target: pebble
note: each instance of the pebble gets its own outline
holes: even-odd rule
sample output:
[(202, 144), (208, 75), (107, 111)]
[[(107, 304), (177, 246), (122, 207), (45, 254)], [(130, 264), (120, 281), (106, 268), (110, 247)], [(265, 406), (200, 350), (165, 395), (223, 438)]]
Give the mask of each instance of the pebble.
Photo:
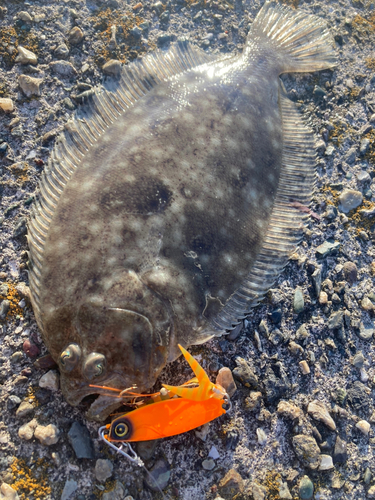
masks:
[(71, 479), (67, 479), (64, 486), (61, 496), (61, 500), (66, 500), (70, 499), (74, 492), (78, 489), (78, 485), (77, 481)]
[(294, 449), (299, 460), (307, 467), (313, 470), (317, 469), (320, 466), (321, 460), (320, 450), (315, 439), (311, 436), (303, 435), (297, 435), (293, 437), (292, 441)]
[(374, 485), (370, 487), (367, 492), (367, 498), (371, 499), (375, 498), (375, 485)]
[(365, 323), (361, 320), (359, 327), (359, 337), (364, 340), (371, 340), (373, 336), (374, 332), (374, 327), (372, 323)]
[(99, 459), (96, 461), (95, 468), (95, 473), (96, 479), (100, 482), (104, 482), (112, 476), (113, 468), (113, 462), (107, 459)]
[(342, 310), (338, 310), (340, 311), (334, 312), (332, 313), (328, 319), (327, 326), (329, 330), (334, 330), (338, 329), (342, 327), (344, 323), (344, 314)]
[(312, 482), (309, 477), (305, 475), (301, 479), (299, 483), (299, 492), (300, 500), (311, 500), (313, 497), (314, 490), (314, 486)]
[(14, 104), (12, 99), (8, 98), (0, 98), (0, 108), (5, 112), (12, 112), (14, 109)]
[(356, 153), (356, 149), (355, 147), (351, 147), (344, 156), (344, 161), (350, 165), (354, 163), (356, 159), (357, 154)]
[(370, 139), (366, 138), (364, 138), (363, 140), (362, 138), (360, 145), (360, 149), (359, 151), (361, 156), (363, 156), (367, 154), (371, 141), (370, 143)]
[(70, 443), (73, 448), (77, 458), (81, 458), (94, 459), (95, 457), (94, 451), (93, 444), (88, 431), (86, 427), (75, 420), (72, 425), (68, 433), (68, 439)]
[(356, 428), (360, 430), (364, 435), (368, 435), (370, 431), (371, 425), (370, 427), (370, 423), (365, 420), (361, 420), (356, 424)]
[(104, 74), (116, 76), (120, 75), (121, 71), (122, 65), (121, 61), (113, 59), (111, 59), (103, 65), (102, 69)]
[(16, 416), (20, 418), (22, 418), (34, 412), (34, 406), (27, 401), (23, 401), (18, 408), (16, 412)]
[(370, 399), (368, 393), (368, 388), (364, 384), (357, 380), (350, 387), (347, 391), (347, 397), (348, 401), (352, 407), (353, 411), (358, 415), (363, 418), (368, 418), (370, 402)]
[(215, 467), (215, 462), (212, 458), (208, 458), (204, 460), (203, 460), (202, 464), (202, 468), (205, 470), (210, 471), (214, 469)]
[(10, 395), (7, 400), (7, 409), (11, 411), (12, 410), (21, 404), (21, 400), (18, 396), (14, 395)]
[(73, 45), (77, 45), (78, 44), (83, 40), (84, 36), (84, 34), (82, 30), (77, 26), (76, 26), (69, 32), (68, 37), (68, 42)]
[(292, 420), (303, 417), (303, 413), (301, 409), (297, 406), (293, 404), (286, 401), (280, 401), (277, 407), (277, 413), (283, 416)]
[(57, 443), (59, 439), (60, 432), (57, 426), (53, 424), (50, 424), (46, 426), (39, 425), (35, 428), (34, 435), (40, 442), (43, 445), (49, 446)]
[(234, 469), (230, 469), (222, 479), (219, 483), (218, 488), (219, 493), (225, 498), (233, 498), (242, 494), (244, 489), (244, 483), (242, 478), (238, 472)]
[(263, 446), (267, 443), (267, 435), (263, 429), (261, 428), (257, 428), (256, 431), (258, 443)]
[(274, 371), (270, 366), (266, 371), (266, 376), (263, 381), (266, 392), (267, 401), (272, 404), (286, 395), (291, 386), (289, 381), (284, 367), (281, 362), (276, 362)]
[(334, 466), (333, 463), (332, 458), (330, 455), (326, 455), (322, 454), (321, 456), (321, 460), (318, 471), (319, 470), (322, 471), (330, 470), (335, 467)]
[(159, 491), (159, 487), (161, 490), (165, 489), (168, 484), (171, 474), (169, 464), (164, 459), (160, 459), (156, 461), (154, 466), (150, 469), (149, 473), (145, 476), (144, 480), (147, 485), (151, 490), (156, 492)]
[(259, 384), (258, 378), (247, 361), (241, 357), (237, 357), (235, 361), (237, 366), (233, 371), (233, 376), (238, 380), (246, 387), (252, 387), (257, 388)]
[(305, 307), (304, 301), (304, 297), (302, 291), (300, 287), (297, 287), (294, 294), (293, 305), (294, 313), (299, 314), (304, 311), (304, 305)]
[(37, 356), (40, 352), (40, 350), (38, 346), (30, 341), (28, 338), (23, 344), (23, 350), (28, 357), (33, 358)]
[(310, 374), (310, 369), (308, 364), (306, 360), (303, 360), (299, 362), (299, 366), (301, 371), (303, 375), (307, 375)]
[(22, 11), (18, 13), (18, 18), (23, 21), (26, 22), (32, 22), (33, 20), (32, 16), (26, 11)]
[(332, 431), (336, 430), (336, 425), (334, 421), (330, 415), (326, 407), (322, 402), (316, 400), (309, 403), (307, 410), (308, 414), (310, 414), (314, 419), (319, 421), (325, 424)]
[(130, 31), (130, 33), (134, 38), (139, 39), (140, 39), (142, 35), (142, 31), (138, 26), (134, 26)]
[(350, 189), (346, 189), (339, 195), (339, 205), (338, 207), (341, 212), (347, 213), (361, 205), (363, 201), (363, 196), (361, 192), (354, 190)]
[(265, 500), (267, 496), (268, 493), (267, 488), (266, 488), (260, 484), (256, 483), (253, 483), (252, 486), (251, 490), (253, 495), (253, 499), (256, 500)]
[(340, 243), (336, 241), (334, 241), (326, 240), (323, 244), (319, 245), (316, 249), (316, 253), (317, 257), (322, 258), (326, 257), (333, 254), (338, 251), (340, 247)]
[(31, 77), (32, 76), (22, 74), (18, 78), (19, 84), (24, 94), (28, 97), (32, 96), (33, 95), (40, 95), (40, 86), (44, 79)]
[(336, 463), (344, 463), (346, 462), (348, 457), (347, 452), (347, 442), (341, 439), (339, 435), (338, 437), (337, 435), (333, 454), (333, 462)]
[(142, 441), (137, 443), (137, 452), (141, 459), (145, 461), (149, 460), (152, 458), (159, 440), (153, 440), (151, 441)]
[(63, 44), (58, 45), (54, 52), (55, 55), (64, 59), (69, 56), (69, 49), (65, 43), (61, 43)]
[(53, 72), (63, 77), (68, 77), (73, 75), (77, 73), (76, 69), (74, 67), (70, 62), (61, 60), (59, 61), (52, 61), (49, 65)]
[(357, 181), (363, 184), (368, 183), (371, 181), (371, 177), (369, 173), (365, 171), (361, 171), (357, 176)]
[(337, 216), (338, 212), (335, 206), (331, 205), (328, 205), (326, 209), (326, 211), (324, 215), (328, 220), (333, 221)]
[(371, 471), (369, 467), (367, 467), (364, 474), (363, 479), (364, 483), (368, 485), (370, 483), (372, 476), (372, 475)]
[(365, 359), (363, 354), (361, 350), (354, 355), (354, 356), (352, 360), (352, 363), (355, 367), (360, 369), (363, 366)]
[(257, 391), (250, 391), (250, 392), (249, 396), (245, 399), (245, 405), (247, 410), (252, 411), (259, 409), (261, 405), (262, 397), (262, 393)]
[(31, 51), (21, 46), (18, 46), (17, 51), (18, 49), (18, 54), (15, 60), (15, 63), (36, 65), (38, 62), (37, 56)]
[(125, 488), (121, 482), (117, 480), (116, 479), (114, 488), (111, 491), (103, 493), (102, 497), (100, 498), (103, 500), (126, 500), (126, 496), (127, 492)]
[(216, 384), (218, 384), (225, 389), (227, 393), (230, 398), (234, 395), (237, 389), (232, 373), (230, 369), (226, 367), (224, 367), (220, 369), (216, 378)]
[(38, 424), (36, 419), (34, 419), (21, 426), (18, 431), (18, 435), (21, 439), (28, 440), (32, 439), (34, 435), (34, 431)]
[(53, 370), (50, 370), (42, 376), (39, 381), (39, 387), (47, 389), (54, 392), (59, 390), (59, 375), (57, 371)]
[(347, 280), (350, 285), (352, 285), (357, 282), (358, 271), (357, 268), (356, 264), (352, 262), (345, 262), (343, 266), (343, 272), (346, 282)]
[(17, 492), (10, 485), (6, 483), (2, 483), (0, 487), (0, 500), (19, 500), (19, 496)]
[(366, 311), (372, 311), (374, 308), (374, 306), (370, 299), (368, 297), (364, 297), (361, 302), (361, 308)]
[(286, 482), (282, 482), (280, 478), (279, 480), (279, 485), (278, 489), (279, 497), (280, 500), (293, 500), (293, 497), (292, 497), (287, 484)]
[(11, 355), (10, 358), (10, 362), (12, 363), (16, 363), (22, 360), (24, 356), (23, 352), (19, 351), (17, 351)]
[(216, 447), (214, 446), (212, 446), (209, 453), (208, 457), (213, 458), (215, 460), (221, 457)]
[(319, 304), (322, 305), (326, 305), (328, 302), (328, 294), (326, 292), (322, 291), (321, 291), (319, 295)]

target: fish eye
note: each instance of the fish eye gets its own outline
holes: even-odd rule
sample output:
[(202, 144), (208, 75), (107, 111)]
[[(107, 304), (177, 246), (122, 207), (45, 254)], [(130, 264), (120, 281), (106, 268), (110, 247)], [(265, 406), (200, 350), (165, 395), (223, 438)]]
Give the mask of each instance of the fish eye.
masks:
[(120, 423), (116, 425), (114, 431), (117, 437), (122, 438), (124, 438), (128, 432), (129, 428), (128, 427), (125, 423)]
[(70, 344), (60, 355), (59, 362), (60, 360), (60, 365), (63, 371), (68, 372), (72, 371), (76, 366), (81, 356), (81, 348), (76, 344)]
[(85, 376), (88, 380), (92, 380), (100, 377), (105, 373), (106, 369), (106, 360), (103, 354), (96, 353), (92, 353), (88, 355), (88, 356), (85, 362), (83, 371)]

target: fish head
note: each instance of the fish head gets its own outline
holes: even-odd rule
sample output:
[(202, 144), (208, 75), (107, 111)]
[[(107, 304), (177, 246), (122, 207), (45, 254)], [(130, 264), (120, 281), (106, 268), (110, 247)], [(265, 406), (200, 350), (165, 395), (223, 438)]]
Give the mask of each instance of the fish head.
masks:
[(123, 389), (135, 385), (141, 391), (152, 386), (168, 359), (169, 353), (169, 337), (172, 327), (171, 315), (162, 298), (142, 282), (134, 271), (125, 271), (111, 279), (104, 279), (82, 295), (84, 299), (76, 304), (66, 304), (48, 311), (43, 320), (45, 341), (49, 350), (59, 366), (61, 374), (61, 389), (68, 402), (76, 406), (86, 396), (99, 391), (90, 385), (97, 385)]

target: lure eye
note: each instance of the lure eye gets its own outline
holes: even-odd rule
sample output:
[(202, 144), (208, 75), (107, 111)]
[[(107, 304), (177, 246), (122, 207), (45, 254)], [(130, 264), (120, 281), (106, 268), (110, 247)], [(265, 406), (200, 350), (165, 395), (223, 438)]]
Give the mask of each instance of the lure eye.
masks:
[(61, 367), (65, 372), (71, 372), (76, 366), (81, 356), (81, 348), (76, 344), (70, 344), (61, 354), (59, 359)]
[(106, 369), (106, 360), (104, 354), (95, 353), (91, 353), (87, 358), (84, 367), (84, 374), (87, 379), (90, 380), (101, 377), (105, 373)]
[(114, 430), (115, 433), (117, 437), (122, 438), (124, 438), (128, 432), (128, 430), (129, 430), (127, 425), (123, 423), (119, 423), (121, 424), (117, 424)]

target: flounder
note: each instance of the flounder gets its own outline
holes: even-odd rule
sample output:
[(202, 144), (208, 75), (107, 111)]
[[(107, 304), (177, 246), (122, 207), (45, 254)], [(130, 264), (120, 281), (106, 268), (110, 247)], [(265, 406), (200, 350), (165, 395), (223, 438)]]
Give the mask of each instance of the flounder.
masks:
[[(312, 132), (304, 125), (295, 105), (286, 96), (279, 78), (280, 73), (315, 71), (335, 66), (332, 40), (322, 20), (267, 1), (254, 20), (242, 54), (211, 56), (185, 42), (177, 43), (166, 52), (157, 51), (123, 68), (120, 78), (95, 91), (89, 103), (82, 107), (68, 124), (57, 141), (40, 184), (40, 194), (29, 225), (30, 269), (29, 274), (33, 308), (46, 345), (61, 370), (61, 388), (69, 404), (76, 405), (82, 398), (97, 391), (90, 384), (124, 388), (136, 384), (140, 392), (151, 387), (165, 365), (179, 355), (177, 343), (187, 346), (230, 332), (260, 300), (286, 264), (289, 255), (301, 238), (306, 212), (297, 208), (310, 202), (315, 172), (315, 152)], [(91, 415), (100, 419), (112, 410), (114, 400), (101, 395), (91, 409)]]

